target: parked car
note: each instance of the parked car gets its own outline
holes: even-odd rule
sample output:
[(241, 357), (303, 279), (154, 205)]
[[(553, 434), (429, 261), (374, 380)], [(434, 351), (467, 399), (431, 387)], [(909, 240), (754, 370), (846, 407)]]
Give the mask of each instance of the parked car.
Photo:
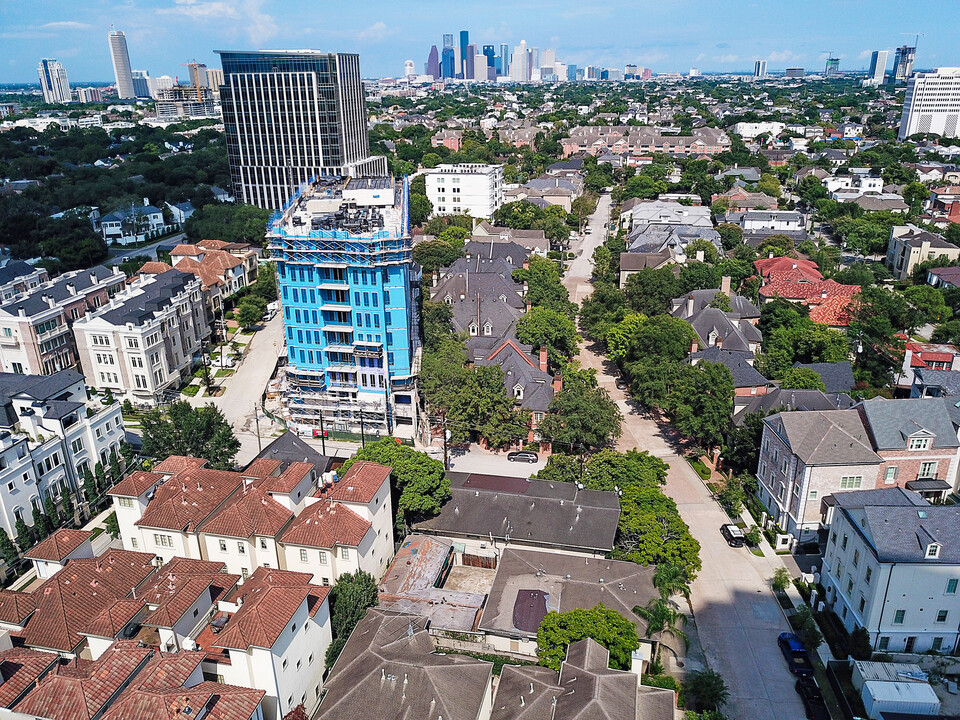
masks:
[(797, 678), (795, 688), (803, 702), (808, 720), (831, 720), (831, 716), (825, 702), (822, 694), (814, 678), (807, 676)]
[(507, 460), (513, 462), (525, 462), (533, 464), (538, 462), (539, 458), (537, 453), (530, 451), (514, 451), (507, 454)]
[(623, 377), (618, 377), (615, 382), (616, 388), (620, 390), (626, 390), (629, 388), (629, 384), (626, 379), (622, 378)]
[(812, 676), (814, 671), (806, 650), (803, 644), (797, 636), (793, 633), (784, 632), (780, 634), (778, 638), (778, 644), (788, 664), (790, 672), (799, 676)]
[(740, 528), (733, 524), (723, 524), (720, 529), (722, 535), (725, 539), (730, 547), (743, 547), (745, 540), (744, 534)]

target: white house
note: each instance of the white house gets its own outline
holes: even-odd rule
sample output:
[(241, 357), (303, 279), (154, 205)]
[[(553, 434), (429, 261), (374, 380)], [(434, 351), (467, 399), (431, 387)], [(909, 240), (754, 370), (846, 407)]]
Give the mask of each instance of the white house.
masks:
[(956, 531), (960, 524), (960, 506), (931, 506), (917, 494), (898, 488), (878, 490), (837, 494), (823, 563), (822, 581), (826, 594), (825, 600), (849, 632), (860, 626), (868, 631), (873, 649), (882, 652), (936, 652), (953, 655), (958, 646), (960, 610), (960, 546)]
[(741, 226), (745, 232), (769, 231), (786, 232), (801, 232), (805, 229), (803, 217), (799, 212), (793, 211), (749, 210), (744, 212), (741, 221)]
[(102, 217), (100, 223), (100, 231), (105, 242), (125, 245), (143, 241), (160, 233), (165, 229), (165, 225), (162, 210), (150, 204), (148, 199), (144, 198), (143, 205), (117, 210)]
[(434, 213), (439, 215), (456, 214), (466, 214), (476, 218), (492, 218), (493, 214), (504, 202), (504, 185), (503, 166), (472, 163), (442, 164), (432, 169), (424, 171), (426, 182), (426, 194), (432, 204)]
[(91, 541), (92, 532), (66, 528), (60, 528), (24, 554), (24, 558), (32, 561), (38, 578), (45, 579), (60, 571), (66, 565), (68, 561), (77, 558), (90, 558), (94, 557)]

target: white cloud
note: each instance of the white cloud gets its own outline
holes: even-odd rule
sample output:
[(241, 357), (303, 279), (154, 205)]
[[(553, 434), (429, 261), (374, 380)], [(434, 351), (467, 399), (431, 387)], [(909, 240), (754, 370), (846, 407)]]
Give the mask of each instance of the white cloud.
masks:
[(379, 21), (354, 33), (354, 37), (359, 41), (374, 42), (380, 42), (396, 31), (391, 29), (383, 21)]
[(182, 15), (194, 19), (210, 18), (231, 19), (237, 19), (239, 16), (236, 8), (230, 3), (217, 0), (212, 0), (201, 2), (197, 0), (175, 0), (175, 6), (167, 8), (160, 8), (156, 12), (160, 14)]
[(58, 21), (46, 23), (40, 26), (42, 29), (57, 30), (89, 30), (93, 28), (90, 24), (73, 21)]
[(783, 62), (800, 59), (802, 56), (795, 53), (789, 50), (782, 51), (774, 51), (768, 55), (768, 60), (772, 62)]
[(696, 62), (698, 62), (706, 58), (706, 54), (702, 52), (696, 56), (695, 61)]
[(259, 45), (280, 33), (280, 29), (272, 16), (262, 11), (263, 0), (245, 0), (241, 2), (228, 2), (221, 0), (175, 0), (175, 4), (170, 7), (158, 9), (156, 13), (182, 16), (197, 21), (214, 20), (218, 22), (232, 21), (238, 30), (246, 35), (254, 45)]
[(857, 59), (860, 60), (871, 58), (872, 54), (872, 50), (863, 50), (857, 55)]
[(722, 55), (713, 56), (712, 61), (723, 64), (729, 64), (734, 63), (738, 61), (738, 56), (734, 54), (726, 54)]

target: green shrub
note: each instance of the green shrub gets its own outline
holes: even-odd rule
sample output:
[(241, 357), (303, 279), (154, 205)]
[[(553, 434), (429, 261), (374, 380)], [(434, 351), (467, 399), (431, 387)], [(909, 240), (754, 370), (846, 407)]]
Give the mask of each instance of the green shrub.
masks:
[(674, 690), (677, 695), (677, 705), (680, 709), (684, 707), (684, 692), (682, 684), (670, 675), (643, 675), (642, 680), (642, 684), (648, 686)]

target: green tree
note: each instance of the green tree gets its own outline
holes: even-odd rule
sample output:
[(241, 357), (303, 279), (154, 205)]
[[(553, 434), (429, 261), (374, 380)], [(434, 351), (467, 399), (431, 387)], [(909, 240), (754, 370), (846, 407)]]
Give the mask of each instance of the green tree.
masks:
[(420, 227), (424, 225), (430, 217), (433, 211), (432, 204), (425, 194), (410, 193), (409, 212), (410, 224), (415, 227)]
[(326, 668), (333, 666), (353, 630), (366, 613), (367, 609), (378, 605), (378, 589), (375, 579), (368, 573), (359, 570), (354, 573), (346, 573), (340, 576), (330, 591), (329, 598), (331, 626), (333, 639), (326, 652), (325, 658)]
[(598, 448), (606, 445), (620, 436), (622, 419), (619, 410), (607, 391), (597, 385), (595, 369), (581, 370), (571, 364), (564, 368), (562, 389), (554, 396), (540, 425), (540, 430), (545, 440), (557, 443), (563, 448)]
[(621, 512), (613, 557), (644, 565), (658, 565), (667, 563), (682, 569), (692, 581), (702, 566), (699, 554), (701, 544), (689, 533), (689, 528), (680, 516), (675, 503), (658, 488), (636, 485), (624, 489), (620, 500)]
[(721, 443), (732, 418), (734, 390), (733, 380), (730, 370), (722, 364), (702, 361), (696, 365), (684, 367), (666, 400), (665, 409), (672, 423), (679, 432), (695, 440), (705, 447), (716, 447)]
[(566, 657), (567, 649), (569, 645), (589, 636), (609, 651), (611, 668), (626, 670), (631, 667), (631, 653), (639, 647), (639, 641), (634, 624), (615, 611), (601, 604), (589, 609), (578, 609), (563, 613), (551, 611), (542, 620), (537, 633), (537, 653), (539, 664), (557, 671)]
[(21, 551), (25, 551), (33, 546), (35, 535), (32, 529), (26, 523), (22, 516), (18, 515), (16, 519), (14, 528), (16, 535), (16, 543)]
[(195, 242), (205, 239), (215, 239), (227, 242), (244, 242), (259, 246), (263, 244), (265, 239), (266, 225), (271, 211), (246, 204), (238, 203), (236, 204), (212, 204), (201, 207), (185, 222), (184, 229), (190, 242)]
[(266, 303), (275, 302), (278, 298), (278, 292), (276, 270), (275, 264), (272, 262), (261, 261), (257, 269), (257, 278), (251, 286), (251, 294), (261, 299)]
[(690, 352), (692, 344), (699, 339), (692, 327), (684, 320), (667, 315), (660, 315), (647, 319), (634, 334), (627, 356), (628, 362), (678, 362), (686, 358)]
[(257, 324), (261, 319), (262, 313), (259, 307), (248, 298), (243, 298), (238, 304), (235, 315), (240, 326), (244, 328), (249, 328)]
[(581, 478), (581, 461), (577, 456), (554, 453), (549, 456), (545, 467), (533, 476), (537, 479), (552, 482), (578, 482)]
[(38, 542), (46, 538), (50, 534), (51, 528), (49, 519), (39, 507), (35, 506), (32, 513), (33, 519), (33, 531)]
[(781, 389), (804, 389), (825, 391), (826, 388), (819, 374), (810, 368), (796, 367), (787, 371), (783, 376), (780, 383)]
[(591, 457), (587, 466), (584, 478), (584, 486), (590, 489), (608, 491), (637, 486), (649, 488), (657, 488), (665, 484), (669, 466), (661, 460), (645, 451), (629, 450), (624, 454), (611, 449), (603, 449)]
[(434, 168), (442, 162), (442, 158), (437, 154), (432, 152), (425, 154), (422, 158), (421, 163), (422, 167), (427, 168)]
[(788, 569), (784, 567), (780, 567), (775, 570), (771, 583), (771, 586), (774, 591), (778, 593), (783, 593), (792, 585), (792, 577)]
[(853, 660), (870, 660), (873, 654), (873, 650), (869, 632), (863, 627), (858, 625), (850, 634), (849, 651)]
[(117, 539), (120, 535), (120, 530), (118, 520), (115, 512), (109, 514), (104, 520), (104, 526), (106, 531), (112, 539)]
[(723, 452), (723, 456), (726, 466), (738, 473), (754, 473), (757, 469), (763, 425), (763, 413), (755, 412), (744, 415), (742, 424), (734, 426), (728, 435), (728, 443)]
[(94, 475), (91, 471), (89, 465), (85, 463), (83, 467), (82, 475), (83, 479), (83, 490), (84, 498), (88, 503), (92, 503), (95, 499), (97, 495), (96, 479)]
[(708, 240), (700, 238), (689, 243), (685, 251), (685, 255), (690, 258), (696, 258), (700, 252), (702, 254), (703, 262), (710, 264), (715, 264), (720, 258), (719, 252), (714, 244)]
[(797, 629), (796, 633), (799, 638), (809, 653), (816, 653), (817, 648), (823, 643), (823, 636), (820, 631), (811, 609), (808, 605), (802, 604), (797, 610), (794, 616), (794, 622)]
[(657, 269), (645, 268), (632, 274), (628, 277), (624, 290), (627, 301), (632, 309), (648, 316), (663, 315), (669, 311), (672, 299), (681, 295), (681, 290), (677, 278), (669, 268), (661, 268)]
[(60, 525), (59, 513), (58, 512), (52, 496), (48, 494), (44, 501), (44, 508), (45, 514), (48, 519), (49, 528), (47, 532), (51, 532)]
[(795, 248), (793, 239), (786, 235), (782, 234), (773, 234), (764, 239), (757, 248), (757, 253), (762, 257), (767, 257), (771, 251), (775, 256), (787, 256), (793, 253)]
[(413, 247), (412, 256), (414, 261), (422, 267), (425, 273), (430, 274), (434, 273), (441, 268), (450, 266), (459, 258), (463, 256), (463, 252), (453, 247), (449, 243), (439, 239), (421, 241)]
[(937, 289), (925, 284), (906, 287), (903, 292), (904, 297), (919, 317), (919, 323), (928, 324), (937, 324), (948, 320), (953, 314), (952, 309), (946, 305), (943, 293)]
[(743, 243), (743, 230), (738, 225), (730, 223), (721, 223), (717, 225), (716, 229), (720, 236), (722, 247), (728, 251), (734, 249)]
[(392, 489), (398, 516), (408, 524), (431, 517), (439, 513), (441, 506), (451, 497), (450, 482), (445, 476), (442, 462), (406, 445), (399, 445), (391, 438), (384, 438), (373, 443), (368, 443), (344, 463), (341, 472), (345, 473), (356, 460), (369, 460), (391, 468)]
[(687, 619), (685, 615), (674, 607), (668, 600), (662, 597), (651, 598), (646, 607), (637, 605), (632, 611), (646, 622), (647, 626), (644, 634), (646, 638), (655, 638), (662, 646), (662, 636), (670, 635), (684, 642), (685, 647), (689, 648), (689, 638), (679, 627), (686, 624)]
[(689, 578), (684, 568), (665, 563), (657, 566), (653, 579), (653, 586), (659, 590), (662, 600), (667, 600), (674, 595), (681, 595), (689, 601), (691, 591)]
[(0, 528), (0, 554), (4, 559), (8, 567), (12, 567), (19, 557), (19, 553), (16, 546), (11, 539), (4, 528)]
[(728, 702), (730, 695), (729, 690), (721, 675), (712, 669), (690, 672), (683, 684), (686, 697), (691, 699), (698, 710), (705, 711), (717, 711)]
[(527, 282), (526, 298), (534, 307), (543, 306), (570, 317), (575, 317), (577, 309), (576, 305), (570, 302), (568, 292), (561, 282), (561, 265), (556, 261), (534, 255), (529, 261), (527, 267), (513, 271), (513, 279), (518, 282)]
[(629, 313), (621, 321), (608, 329), (604, 336), (609, 358), (615, 362), (619, 363), (627, 359), (634, 344), (636, 336), (648, 319), (640, 313)]
[(573, 320), (567, 315), (556, 312), (549, 307), (536, 306), (516, 321), (516, 336), (522, 343), (532, 345), (534, 349), (547, 348), (550, 365), (555, 368), (568, 361), (579, 352), (578, 345), (581, 339), (576, 330)]
[(207, 459), (209, 467), (222, 470), (233, 469), (234, 459), (240, 447), (240, 443), (220, 410), (211, 403), (196, 409), (184, 401), (180, 401), (163, 408), (157, 408), (144, 415), (141, 422), (144, 455), (160, 460), (172, 455), (199, 457)]
[(73, 491), (68, 487), (64, 489), (62, 500), (62, 508), (64, 521), (68, 526), (72, 526), (75, 521), (75, 508), (73, 498)]
[(763, 173), (756, 186), (758, 192), (761, 192), (775, 198), (779, 198), (781, 194), (781, 185), (779, 180), (776, 176), (767, 173)]
[(582, 301), (579, 316), (581, 328), (590, 336), (601, 341), (606, 337), (610, 328), (622, 320), (629, 311), (627, 305), (626, 296), (615, 284), (606, 282), (596, 282), (593, 293)]

